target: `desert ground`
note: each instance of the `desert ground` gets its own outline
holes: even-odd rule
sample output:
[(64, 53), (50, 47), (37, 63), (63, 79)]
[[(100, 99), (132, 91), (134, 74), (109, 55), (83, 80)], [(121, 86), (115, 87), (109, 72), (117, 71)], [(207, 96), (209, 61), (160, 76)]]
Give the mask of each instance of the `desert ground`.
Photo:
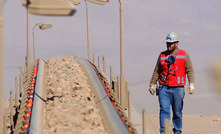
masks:
[[(200, 115), (198, 114), (194, 115), (188, 114), (184, 114), (183, 117), (183, 134), (220, 134), (221, 132), (221, 115)], [(147, 114), (147, 119), (146, 117), (147, 123), (147, 127), (148, 131), (152, 134), (158, 134), (159, 132), (159, 115), (157, 114)], [(171, 130), (173, 127), (172, 122), (170, 120), (170, 124)]]

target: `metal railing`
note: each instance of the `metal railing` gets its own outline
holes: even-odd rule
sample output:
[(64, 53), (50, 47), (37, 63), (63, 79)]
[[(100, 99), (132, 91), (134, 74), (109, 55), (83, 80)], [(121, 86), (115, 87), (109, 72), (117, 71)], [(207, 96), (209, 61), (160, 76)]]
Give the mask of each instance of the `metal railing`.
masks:
[(38, 68), (39, 59), (35, 62), (33, 62), (30, 68), (30, 74), (27, 74), (27, 77), (23, 77), (25, 78), (23, 85), (24, 89), (24, 95), (22, 97), (21, 103), (19, 108), (19, 112), (15, 127), (14, 132), (14, 134), (27, 133), (29, 130), (31, 118), (33, 103), (35, 89), (35, 85), (37, 76)]

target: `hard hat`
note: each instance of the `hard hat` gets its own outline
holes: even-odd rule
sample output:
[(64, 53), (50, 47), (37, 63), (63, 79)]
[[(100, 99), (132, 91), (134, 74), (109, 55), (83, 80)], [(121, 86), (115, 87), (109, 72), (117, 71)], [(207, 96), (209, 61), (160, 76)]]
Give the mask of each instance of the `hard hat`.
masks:
[(169, 43), (175, 42), (179, 42), (178, 37), (178, 35), (174, 32), (172, 32), (168, 34), (166, 38), (166, 42), (171, 42)]

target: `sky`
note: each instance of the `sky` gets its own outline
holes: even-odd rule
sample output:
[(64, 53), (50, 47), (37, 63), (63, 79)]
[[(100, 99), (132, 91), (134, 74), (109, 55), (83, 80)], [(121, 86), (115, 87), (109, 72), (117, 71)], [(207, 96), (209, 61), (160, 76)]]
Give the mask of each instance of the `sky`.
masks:
[[(128, 89), (132, 96), (132, 102), (135, 108), (140, 112), (142, 108), (146, 108), (146, 112), (155, 113), (159, 112), (159, 106), (157, 97), (150, 95), (148, 89), (150, 80), (159, 54), (166, 49), (165, 39), (167, 34), (173, 31), (177, 33), (179, 37), (179, 48), (187, 51), (191, 58), (193, 64), (195, 77), (195, 86), (196, 92), (191, 96), (186, 92), (184, 103), (184, 113), (191, 114), (221, 114), (221, 108), (216, 105), (220, 106), (221, 100), (215, 89), (210, 73), (213, 60), (221, 56), (220, 52), (221, 50), (220, 40), (221, 34), (221, 1), (217, 0), (129, 0), (122, 0), (124, 8), (124, 60), (125, 78), (128, 82)], [(87, 58), (87, 38), (86, 15), (86, 6), (84, 1), (82, 0), (80, 5), (76, 6), (77, 11), (74, 16), (63, 17), (53, 16), (40, 16), (30, 14), (30, 32), (31, 60), (33, 63), (32, 36), (32, 28), (37, 22), (50, 23), (54, 26), (46, 30), (35, 29), (36, 57), (41, 59), (47, 61), (53, 57), (75, 56)], [(119, 4), (118, 0), (111, 0), (103, 6), (89, 3), (89, 16), (91, 53), (95, 55), (97, 65), (97, 57), (105, 55), (107, 76), (112, 65), (114, 77), (119, 76), (120, 66), (120, 47)], [(22, 4), (22, 0), (7, 0), (4, 9), (4, 97), (9, 97), (10, 90), (15, 90), (15, 77), (19, 75), (19, 68), (21, 65), (24, 69), (27, 44), (27, 30), (26, 9)]]

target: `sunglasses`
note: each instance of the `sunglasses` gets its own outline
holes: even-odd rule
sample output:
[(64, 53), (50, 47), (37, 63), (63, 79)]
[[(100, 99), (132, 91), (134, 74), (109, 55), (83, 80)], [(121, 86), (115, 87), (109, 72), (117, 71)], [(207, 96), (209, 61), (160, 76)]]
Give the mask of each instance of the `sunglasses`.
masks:
[(170, 46), (176, 43), (177, 42), (168, 42), (166, 43), (169, 47)]

